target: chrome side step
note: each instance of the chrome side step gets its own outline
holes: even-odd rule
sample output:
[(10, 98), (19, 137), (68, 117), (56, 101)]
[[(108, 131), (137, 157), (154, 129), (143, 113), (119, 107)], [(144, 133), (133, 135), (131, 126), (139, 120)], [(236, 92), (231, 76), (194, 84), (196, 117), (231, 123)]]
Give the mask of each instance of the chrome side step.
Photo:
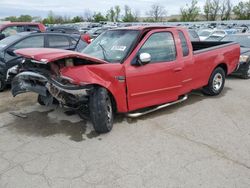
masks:
[(180, 103), (188, 99), (188, 95), (186, 95), (184, 96), (178, 100), (173, 102), (164, 104), (151, 109), (144, 112), (140, 112), (130, 113), (127, 114), (127, 117), (134, 118), (135, 118), (151, 113), (156, 111), (167, 107), (172, 105)]

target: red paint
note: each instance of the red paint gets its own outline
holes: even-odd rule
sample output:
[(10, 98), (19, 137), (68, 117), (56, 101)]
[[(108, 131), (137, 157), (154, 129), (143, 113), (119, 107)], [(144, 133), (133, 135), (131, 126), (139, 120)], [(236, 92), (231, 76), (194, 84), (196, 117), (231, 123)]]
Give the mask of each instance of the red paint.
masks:
[(13, 26), (38, 26), (38, 28), (41, 32), (45, 32), (46, 30), (45, 26), (44, 25), (40, 23), (24, 22), (13, 22), (9, 23), (5, 23), (0, 25), (0, 30), (2, 30), (8, 27)]
[[(193, 49), (186, 30), (181, 28), (165, 27), (151, 27), (134, 27), (130, 29), (134, 29), (141, 30), (142, 33), (149, 31), (137, 45), (136, 47), (123, 64), (117, 63), (110, 63), (78, 53), (69, 51), (50, 49), (44, 49), (34, 50), (30, 49), (26, 50), (18, 50), (17, 53), (29, 58), (33, 58), (37, 60), (45, 59), (49, 62), (68, 57), (76, 57), (90, 60), (99, 64), (77, 66), (75, 67), (68, 67), (61, 69), (61, 75), (72, 78), (77, 84), (86, 83), (99, 85), (108, 89), (115, 99), (117, 106), (118, 112), (127, 112), (136, 110), (142, 108), (174, 101), (178, 99), (178, 97), (191, 91), (191, 90), (200, 88), (208, 84), (209, 78), (215, 68), (221, 64), (225, 64), (227, 68), (227, 74), (232, 73), (236, 68), (240, 54), (240, 46), (237, 44), (232, 44), (226, 47), (223, 47), (208, 51), (193, 54)], [(176, 60), (172, 61), (173, 62), (148, 64), (144, 66), (132, 66), (131, 62), (135, 57), (140, 48), (152, 33), (166, 31), (173, 33), (176, 46), (177, 54)], [(178, 30), (182, 30), (187, 39), (190, 53), (185, 57), (182, 56), (182, 48), (178, 34)], [(118, 75), (126, 78), (126, 81), (117, 80)]]

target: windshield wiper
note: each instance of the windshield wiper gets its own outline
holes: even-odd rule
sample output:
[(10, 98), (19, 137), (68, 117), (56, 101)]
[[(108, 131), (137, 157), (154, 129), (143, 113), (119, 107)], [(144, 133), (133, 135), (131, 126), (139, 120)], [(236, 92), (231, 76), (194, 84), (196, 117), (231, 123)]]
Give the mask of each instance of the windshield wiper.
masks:
[(103, 45), (99, 43), (98, 45), (101, 47), (104, 59), (104, 60), (109, 61), (107, 57), (107, 52), (105, 48), (104, 49)]

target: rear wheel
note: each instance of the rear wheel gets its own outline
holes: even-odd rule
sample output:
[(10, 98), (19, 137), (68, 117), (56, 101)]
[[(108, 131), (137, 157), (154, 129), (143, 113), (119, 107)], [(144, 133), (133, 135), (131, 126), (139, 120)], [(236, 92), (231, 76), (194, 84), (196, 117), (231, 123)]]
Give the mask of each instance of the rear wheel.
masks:
[(106, 133), (111, 131), (113, 127), (114, 113), (112, 102), (111, 98), (108, 92), (105, 88), (97, 87), (99, 88), (94, 89), (94, 91), (89, 100), (89, 105), (90, 117), (93, 124), (94, 128), (97, 133)]
[(225, 71), (220, 67), (219, 67), (215, 69), (210, 77), (208, 85), (203, 88), (202, 91), (204, 94), (212, 96), (219, 95), (223, 89), (224, 88), (225, 80)]
[(6, 87), (6, 83), (4, 77), (0, 75), (0, 92), (4, 91), (5, 87)]

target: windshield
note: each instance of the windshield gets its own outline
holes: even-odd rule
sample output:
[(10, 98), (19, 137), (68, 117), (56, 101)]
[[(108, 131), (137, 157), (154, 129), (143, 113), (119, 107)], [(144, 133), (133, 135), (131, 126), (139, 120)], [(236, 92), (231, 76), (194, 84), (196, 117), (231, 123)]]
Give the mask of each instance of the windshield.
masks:
[(107, 31), (101, 35), (82, 51), (82, 53), (113, 63), (114, 62), (119, 62), (123, 60), (126, 56), (130, 49), (133, 43), (136, 39), (139, 33), (139, 31), (131, 30), (111, 30)]
[(4, 48), (5, 47), (12, 43), (18, 39), (19, 39), (23, 36), (19, 35), (14, 35), (7, 37), (2, 40), (0, 40), (0, 48)]
[(225, 37), (221, 40), (224, 41), (231, 41), (239, 43), (241, 47), (243, 47), (250, 48), (250, 35), (229, 35)]

